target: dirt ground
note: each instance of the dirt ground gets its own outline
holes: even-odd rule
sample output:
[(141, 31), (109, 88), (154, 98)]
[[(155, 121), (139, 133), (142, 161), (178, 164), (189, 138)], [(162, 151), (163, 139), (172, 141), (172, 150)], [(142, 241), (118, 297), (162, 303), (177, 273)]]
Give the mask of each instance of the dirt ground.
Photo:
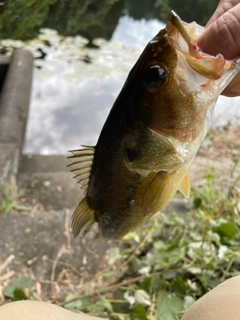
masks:
[(218, 160), (222, 158), (226, 158), (230, 159), (233, 157), (240, 157), (240, 126), (234, 127), (229, 125), (229, 126), (218, 128), (209, 132), (202, 145), (198, 153), (198, 155), (204, 156), (210, 159), (214, 160)]

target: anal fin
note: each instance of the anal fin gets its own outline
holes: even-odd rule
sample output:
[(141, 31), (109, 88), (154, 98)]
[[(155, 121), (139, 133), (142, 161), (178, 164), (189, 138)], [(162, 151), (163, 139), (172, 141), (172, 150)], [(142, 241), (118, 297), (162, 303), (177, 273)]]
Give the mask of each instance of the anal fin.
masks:
[(92, 225), (95, 221), (94, 212), (89, 206), (87, 202), (86, 198), (83, 198), (75, 210), (72, 216), (72, 224), (71, 222), (72, 231), (75, 238), (80, 232), (80, 236), (83, 237), (89, 230)]
[(179, 187), (179, 191), (185, 196), (183, 197), (189, 198), (190, 194), (190, 188), (191, 190), (190, 181), (190, 175), (189, 170), (183, 178), (181, 182)]

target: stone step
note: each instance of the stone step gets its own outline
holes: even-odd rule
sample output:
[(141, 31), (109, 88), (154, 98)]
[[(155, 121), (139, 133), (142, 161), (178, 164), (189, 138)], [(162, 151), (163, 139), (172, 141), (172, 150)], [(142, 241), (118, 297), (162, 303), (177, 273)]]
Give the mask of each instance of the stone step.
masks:
[(82, 198), (83, 194), (76, 179), (73, 179), (73, 175), (67, 165), (70, 163), (65, 156), (50, 156), (34, 155), (30, 157), (25, 155), (21, 159), (19, 169), (16, 177), (18, 189), (23, 191), (25, 194), (26, 205), (37, 205), (38, 209), (51, 210), (61, 210), (65, 208), (74, 208)]

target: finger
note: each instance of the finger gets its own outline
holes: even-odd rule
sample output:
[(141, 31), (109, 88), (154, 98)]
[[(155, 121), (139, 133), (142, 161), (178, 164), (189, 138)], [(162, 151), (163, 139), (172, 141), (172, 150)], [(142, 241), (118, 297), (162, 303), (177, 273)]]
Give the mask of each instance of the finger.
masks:
[(198, 44), (201, 50), (212, 55), (216, 55), (220, 53), (227, 59), (232, 59), (236, 57), (240, 54), (240, 3), (239, 3), (231, 9), (224, 13), (216, 20), (209, 25), (206, 30), (201, 36), (198, 41)]
[(214, 13), (206, 25), (206, 27), (210, 26), (210, 24), (214, 22), (216, 20), (222, 15), (229, 10), (235, 6), (240, 3), (240, 0), (221, 0), (219, 3), (219, 4)]
[(240, 74), (238, 75), (237, 75), (225, 89), (221, 94), (229, 97), (233, 97), (240, 96)]

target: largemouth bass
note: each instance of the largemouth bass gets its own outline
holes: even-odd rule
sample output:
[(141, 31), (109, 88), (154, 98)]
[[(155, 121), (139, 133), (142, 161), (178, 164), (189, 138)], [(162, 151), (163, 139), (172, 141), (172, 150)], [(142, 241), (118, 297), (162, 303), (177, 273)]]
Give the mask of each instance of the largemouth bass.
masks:
[(130, 72), (124, 85), (111, 110), (102, 130), (96, 146), (72, 151), (74, 161), (71, 165), (86, 195), (73, 213), (72, 222), (72, 228), (74, 236), (85, 233), (94, 222), (98, 222), (102, 235), (107, 238), (120, 238), (138, 226), (163, 209), (170, 201), (178, 189), (188, 198), (190, 190), (190, 181), (188, 170), (207, 132), (216, 100), (222, 91), (239, 71), (240, 67), (240, 58), (233, 61), (224, 60), (223, 55), (211, 56), (201, 51), (196, 40), (205, 29), (194, 22), (189, 24), (182, 21), (173, 11), (169, 16), (166, 28), (160, 31), (148, 44)]

